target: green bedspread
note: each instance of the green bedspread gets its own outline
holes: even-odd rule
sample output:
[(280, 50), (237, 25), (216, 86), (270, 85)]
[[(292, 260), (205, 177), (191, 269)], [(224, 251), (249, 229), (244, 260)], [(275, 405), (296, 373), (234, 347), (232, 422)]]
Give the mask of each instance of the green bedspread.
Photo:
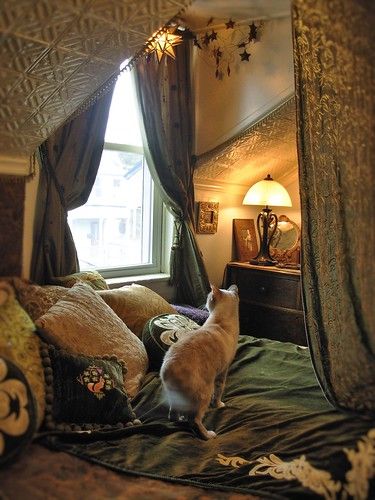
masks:
[(142, 389), (133, 401), (133, 406), (143, 425), (121, 430), (104, 432), (93, 435), (55, 435), (43, 439), (46, 445), (123, 472), (198, 485), (203, 487), (251, 493), (268, 498), (298, 499), (313, 498), (341, 499), (348, 498), (375, 498), (375, 453), (375, 422), (339, 412), (327, 402), (315, 378), (308, 350), (293, 344), (241, 336), (236, 357), (231, 367), (223, 399), (227, 407), (209, 410), (205, 418), (206, 426), (218, 433), (217, 438), (209, 441), (200, 440), (185, 426), (169, 422), (158, 373), (152, 371), (147, 375)]

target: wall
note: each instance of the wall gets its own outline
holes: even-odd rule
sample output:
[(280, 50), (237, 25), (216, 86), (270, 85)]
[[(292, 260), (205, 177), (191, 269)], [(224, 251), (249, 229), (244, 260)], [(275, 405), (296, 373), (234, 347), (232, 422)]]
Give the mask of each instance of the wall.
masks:
[(32, 178), (29, 177), (30, 169), (30, 159), (27, 157), (10, 157), (0, 156), (0, 174), (19, 176), (20, 179), (25, 178), (25, 193), (24, 216), (23, 248), (22, 263), (22, 277), (28, 277), (29, 273), (33, 238), (32, 236), (36, 194), (38, 183), (38, 169), (36, 169), (36, 175)]
[[(290, 17), (266, 21), (260, 31), (259, 41), (250, 45), (251, 60), (231, 64), (231, 76), (224, 74), (222, 79), (215, 78), (215, 60), (202, 50), (195, 50), (194, 71), (194, 78), (196, 105), (196, 148), (197, 154), (201, 154), (215, 147), (264, 115), (287, 97), (294, 92), (293, 54), (291, 26)], [(229, 36), (231, 30), (224, 30), (222, 34)], [(239, 61), (239, 57), (235, 54), (235, 61)]]
[[(219, 202), (219, 211), (218, 228), (217, 233), (213, 235), (207, 234), (196, 234), (198, 243), (203, 255), (210, 281), (214, 284), (221, 286), (223, 278), (226, 263), (235, 259), (232, 227), (234, 218), (252, 219), (256, 220), (259, 211), (258, 207), (246, 206), (241, 205), (245, 193), (241, 191), (235, 186), (216, 186), (211, 188), (204, 187), (204, 189), (196, 188), (195, 195), (197, 201), (214, 201)], [(273, 211), (278, 215), (285, 214), (300, 226), (300, 210), (298, 182), (294, 182), (286, 187), (291, 197), (293, 206), (290, 208), (278, 208)]]
[(30, 268), (32, 251), (33, 235), (33, 225), (35, 210), (35, 205), (38, 185), (39, 177), (39, 171), (37, 168), (35, 177), (26, 183), (25, 202), (24, 227), (23, 244), (22, 274), (23, 277), (28, 278), (30, 273)]
[[(294, 91), (294, 82), (291, 25), (289, 18), (269, 20), (264, 26), (260, 40), (253, 46), (249, 63), (242, 61), (231, 75), (220, 80), (216, 78), (211, 66), (197, 53), (195, 60), (196, 140), (196, 151), (200, 154), (213, 148), (237, 133), (243, 128), (266, 114)], [(221, 286), (226, 263), (234, 258), (234, 246), (232, 240), (232, 226), (234, 218), (250, 218), (256, 220), (260, 207), (242, 206), (243, 197), (250, 185), (236, 184), (236, 176), (233, 172), (234, 183), (221, 182), (220, 177), (207, 183), (195, 184), (195, 201), (219, 201), (219, 214), (218, 231), (214, 235), (198, 234), (197, 239), (205, 261), (210, 281), (217, 285)], [(293, 208), (281, 208), (274, 210), (277, 215), (285, 214), (300, 226), (300, 205), (298, 183), (297, 164), (290, 178), (289, 183), (285, 185), (292, 199)], [(273, 177), (278, 180), (276, 174), (272, 172)]]

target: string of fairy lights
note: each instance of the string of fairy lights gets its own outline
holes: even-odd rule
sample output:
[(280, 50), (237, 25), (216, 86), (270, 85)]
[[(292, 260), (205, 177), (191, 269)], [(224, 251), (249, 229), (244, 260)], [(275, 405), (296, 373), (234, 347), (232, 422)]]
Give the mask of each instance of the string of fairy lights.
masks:
[(239, 62), (249, 62), (251, 57), (251, 45), (259, 41), (263, 25), (262, 21), (247, 23), (238, 23), (231, 19), (222, 25), (217, 26), (213, 24), (214, 19), (210, 18), (207, 23), (207, 29), (202, 31), (198, 34), (191, 32), (188, 27), (179, 25), (176, 21), (157, 30), (147, 41), (140, 51), (125, 63), (119, 72), (113, 75), (91, 96), (74, 112), (74, 117), (80, 114), (111, 89), (119, 76), (125, 71), (131, 70), (140, 59), (148, 58), (155, 54), (158, 62), (165, 56), (175, 59), (174, 47), (183, 42), (183, 33), (188, 34), (193, 40), (194, 46), (214, 69), (215, 77), (220, 80), (226, 76), (230, 76), (233, 66)]
[(257, 22), (253, 21), (247, 24), (241, 23), (237, 23), (230, 18), (224, 25), (222, 29), (214, 28), (209, 28), (213, 21), (212, 17), (207, 24), (207, 29), (199, 35), (195, 35), (194, 40), (194, 45), (199, 51), (201, 56), (205, 57), (206, 61), (214, 66), (215, 76), (218, 79), (222, 79), (226, 76), (230, 76), (232, 71), (233, 66), (241, 62), (249, 63), (251, 56), (252, 45), (259, 41), (263, 26), (262, 22)]
[[(207, 29), (198, 34), (192, 33), (194, 46), (207, 61), (214, 66), (215, 77), (218, 79), (223, 79), (225, 75), (230, 76), (233, 65), (242, 62), (250, 62), (252, 45), (259, 41), (261, 32), (263, 26), (262, 22), (238, 23), (230, 18), (226, 23), (218, 27), (213, 24), (214, 19), (212, 18), (207, 21)], [(148, 56), (155, 53), (159, 63), (164, 55), (175, 58), (174, 47), (182, 42), (183, 38), (177, 28), (163, 27), (155, 33), (147, 42), (145, 48), (145, 52)]]

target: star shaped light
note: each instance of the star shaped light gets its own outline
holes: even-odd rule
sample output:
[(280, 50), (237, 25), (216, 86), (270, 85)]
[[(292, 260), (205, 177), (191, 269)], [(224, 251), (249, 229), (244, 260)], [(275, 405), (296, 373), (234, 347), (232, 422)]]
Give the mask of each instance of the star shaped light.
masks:
[(148, 41), (148, 52), (151, 53), (156, 52), (158, 62), (160, 62), (164, 54), (171, 57), (175, 60), (174, 46), (182, 42), (182, 37), (171, 32), (167, 28), (163, 28), (157, 31)]
[(206, 32), (202, 40), (202, 43), (207, 46), (208, 46), (211, 40), (211, 36)]
[(250, 30), (249, 33), (249, 43), (252, 40), (256, 40), (257, 38), (257, 26), (256, 26), (253, 21), (251, 25), (249, 25)]
[(228, 22), (225, 23), (226, 29), (233, 29), (235, 25), (235, 22), (231, 19), (229, 19)]
[(211, 41), (217, 40), (218, 33), (216, 31), (212, 30), (212, 32), (210, 36)]
[(251, 55), (251, 54), (246, 51), (246, 49), (241, 53), (239, 54), (241, 58), (241, 61), (249, 61), (249, 59)]

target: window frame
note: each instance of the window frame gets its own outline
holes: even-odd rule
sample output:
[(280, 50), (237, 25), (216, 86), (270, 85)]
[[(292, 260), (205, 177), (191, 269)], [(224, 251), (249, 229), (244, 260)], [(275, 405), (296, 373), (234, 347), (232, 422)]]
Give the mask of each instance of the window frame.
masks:
[[(134, 265), (120, 267), (106, 268), (95, 268), (105, 279), (120, 278), (125, 278), (133, 276), (141, 276), (164, 273), (169, 262), (166, 250), (170, 237), (168, 227), (171, 223), (171, 216), (163, 203), (159, 192), (151, 176), (150, 170), (147, 164), (145, 152), (143, 147), (118, 143), (105, 142), (103, 146), (103, 150), (116, 151), (135, 153), (143, 156), (144, 165), (143, 178), (143, 200), (145, 200), (146, 191), (150, 188), (150, 196), (152, 207), (151, 221), (152, 225), (152, 234), (150, 243), (151, 263)], [(145, 184), (145, 169), (149, 170), (146, 175), (150, 177)]]

